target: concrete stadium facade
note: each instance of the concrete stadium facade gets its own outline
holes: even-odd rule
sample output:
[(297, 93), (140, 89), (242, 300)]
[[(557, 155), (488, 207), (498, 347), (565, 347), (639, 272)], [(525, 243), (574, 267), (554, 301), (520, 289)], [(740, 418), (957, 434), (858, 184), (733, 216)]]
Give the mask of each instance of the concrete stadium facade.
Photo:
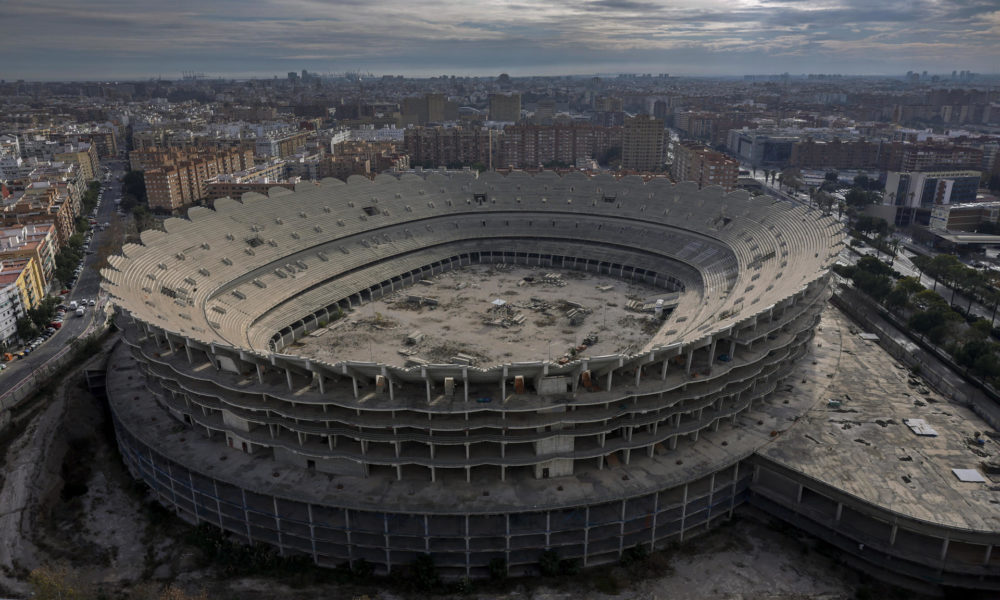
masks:
[[(756, 450), (770, 438), (759, 408), (783, 383), (808, 347), (828, 295), (828, 268), (842, 246), (839, 222), (817, 211), (746, 194), (640, 178), (436, 173), (302, 185), (191, 210), (188, 219), (169, 219), (163, 232), (143, 232), (142, 244), (128, 245), (103, 273), (106, 287), (120, 308), (125, 341), (115, 352), (107, 386), (120, 447), (131, 473), (149, 484), (163, 503), (191, 522), (210, 522), (248, 541), (263, 541), (329, 566), (365, 559), (386, 573), (427, 552), (446, 576), (484, 577), (498, 558), (515, 574), (532, 572), (545, 548), (588, 565), (616, 561), (627, 547), (677, 542), (726, 518), (749, 496)], [(583, 357), (562, 365), (530, 356), (487, 367), (437, 363), (407, 368), (356, 360), (327, 363), (288, 352), (291, 344), (346, 311), (438, 273), (466, 265), (500, 263), (601, 273), (681, 293), (679, 305), (643, 350), (629, 354)]]

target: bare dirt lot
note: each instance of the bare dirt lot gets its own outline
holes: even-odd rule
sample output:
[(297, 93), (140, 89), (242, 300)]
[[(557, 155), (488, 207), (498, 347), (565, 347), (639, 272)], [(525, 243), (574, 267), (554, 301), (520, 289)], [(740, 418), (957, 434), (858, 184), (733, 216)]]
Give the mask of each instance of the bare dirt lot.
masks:
[(639, 351), (661, 325), (651, 312), (628, 310), (629, 301), (649, 301), (668, 296), (664, 290), (607, 277), (571, 271), (484, 264), (447, 272), (358, 308), (293, 345), (295, 353), (334, 362), (345, 359), (368, 360), (401, 366), (418, 361), (433, 363), (463, 362), (476, 366), (518, 361), (570, 359), (578, 355), (595, 356)]

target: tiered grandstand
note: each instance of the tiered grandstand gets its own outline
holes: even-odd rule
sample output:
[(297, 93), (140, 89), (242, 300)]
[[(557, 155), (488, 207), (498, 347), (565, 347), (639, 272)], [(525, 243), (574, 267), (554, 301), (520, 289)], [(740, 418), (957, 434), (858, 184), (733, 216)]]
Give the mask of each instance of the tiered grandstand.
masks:
[[(842, 247), (840, 224), (820, 211), (759, 196), (634, 177), (436, 173), (316, 182), (223, 201), (164, 222), (165, 231), (146, 231), (104, 270), (105, 287), (121, 310), (125, 339), (109, 376), (112, 408), (123, 454), (133, 474), (149, 483), (163, 503), (191, 522), (210, 522), (248, 541), (263, 541), (329, 566), (365, 559), (385, 573), (428, 552), (446, 575), (484, 577), (499, 558), (512, 573), (531, 572), (544, 548), (589, 565), (617, 560), (625, 549), (639, 544), (658, 547), (712, 526), (745, 499), (752, 472), (746, 461), (769, 437), (755, 409), (783, 384), (796, 360), (805, 353), (827, 297), (828, 268)], [(679, 294), (675, 308), (643, 348), (626, 354), (575, 357), (563, 363), (528, 354), (493, 364), (388, 365), (345, 355), (333, 363), (295, 354), (296, 342), (361, 306), (458, 267), (481, 264), (519, 265), (613, 276)]]

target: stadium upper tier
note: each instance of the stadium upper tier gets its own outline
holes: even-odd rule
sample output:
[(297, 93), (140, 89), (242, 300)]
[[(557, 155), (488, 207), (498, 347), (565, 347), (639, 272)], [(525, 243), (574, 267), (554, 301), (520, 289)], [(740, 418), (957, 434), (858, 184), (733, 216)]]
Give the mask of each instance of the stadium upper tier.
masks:
[(695, 184), (578, 174), (484, 174), (432, 172), (424, 175), (380, 175), (373, 181), (360, 177), (300, 184), (295, 191), (274, 187), (268, 196), (247, 193), (241, 203), (227, 198), (216, 201), (215, 208), (193, 207), (186, 218), (166, 219), (164, 231), (144, 231), (141, 244), (128, 244), (103, 272), (107, 290), (132, 316), (164, 330), (198, 342), (265, 354), (277, 351), (343, 308), (354, 306), (418, 281), (425, 274), (472, 262), (516, 262), (608, 273), (683, 292), (679, 305), (643, 351), (677, 345), (698, 344), (721, 332), (735, 332), (823, 276), (842, 243), (837, 220), (816, 210), (742, 192), (725, 194), (717, 187), (698, 190)]

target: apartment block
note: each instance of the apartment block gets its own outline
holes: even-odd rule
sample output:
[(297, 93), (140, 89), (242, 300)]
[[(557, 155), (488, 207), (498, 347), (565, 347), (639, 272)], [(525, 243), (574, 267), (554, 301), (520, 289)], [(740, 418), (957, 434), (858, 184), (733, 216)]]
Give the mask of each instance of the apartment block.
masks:
[(521, 95), (516, 92), (511, 94), (491, 94), (489, 100), (489, 118), (491, 121), (512, 122), (516, 122), (520, 120), (521, 110)]
[(0, 260), (0, 290), (10, 285), (14, 285), (17, 289), (21, 307), (24, 313), (38, 305), (44, 296), (44, 289), (38, 274), (38, 269), (31, 258), (11, 258)]
[(698, 143), (692, 142), (683, 142), (675, 145), (674, 150), (674, 161), (671, 168), (674, 179), (679, 182), (684, 181), (693, 181), (697, 183), (699, 188), (715, 185), (721, 186), (727, 192), (732, 191), (736, 188), (739, 169), (738, 161)]
[(404, 149), (410, 157), (410, 164), (428, 167), (470, 165), (477, 163), (490, 166), (495, 132), (484, 128), (446, 127), (437, 126), (435, 127), (412, 127), (407, 129), (404, 135)]
[(665, 162), (668, 137), (663, 120), (647, 115), (639, 115), (625, 120), (622, 130), (622, 156), (621, 165), (623, 169), (642, 171), (654, 171), (662, 169)]
[(56, 231), (56, 242), (59, 247), (66, 244), (75, 231), (73, 203), (65, 194), (61, 194), (58, 187), (46, 183), (34, 182), (27, 187), (14, 201), (4, 205), (3, 210), (0, 214), (0, 225), (7, 227), (37, 224), (54, 224)]
[(584, 123), (551, 125), (518, 125), (505, 127), (498, 143), (498, 167), (529, 168), (555, 164), (572, 166), (582, 159), (604, 159), (614, 148), (622, 148), (622, 129), (618, 127), (606, 127)]
[(253, 152), (247, 149), (230, 148), (217, 150), (205, 150), (149, 149), (133, 151), (129, 156), (134, 169), (144, 171), (148, 203), (151, 209), (172, 212), (205, 200), (205, 186), (208, 180), (219, 175), (244, 171), (253, 168)]
[(265, 158), (282, 158), (293, 155), (302, 151), (308, 141), (309, 135), (309, 131), (298, 131), (298, 132), (278, 134), (270, 134), (257, 138), (255, 145), (255, 152), (257, 156)]
[(52, 281), (55, 268), (55, 256), (58, 251), (56, 227), (54, 223), (36, 223), (22, 226), (0, 228), (0, 260), (7, 259), (28, 258), (33, 260), (36, 276), (40, 278), (43, 288), (47, 289)]
[(81, 175), (84, 179), (88, 181), (96, 179), (100, 169), (100, 161), (95, 145), (81, 142), (73, 144), (67, 144), (59, 151), (51, 153), (53, 161), (63, 161), (75, 163), (79, 166)]

